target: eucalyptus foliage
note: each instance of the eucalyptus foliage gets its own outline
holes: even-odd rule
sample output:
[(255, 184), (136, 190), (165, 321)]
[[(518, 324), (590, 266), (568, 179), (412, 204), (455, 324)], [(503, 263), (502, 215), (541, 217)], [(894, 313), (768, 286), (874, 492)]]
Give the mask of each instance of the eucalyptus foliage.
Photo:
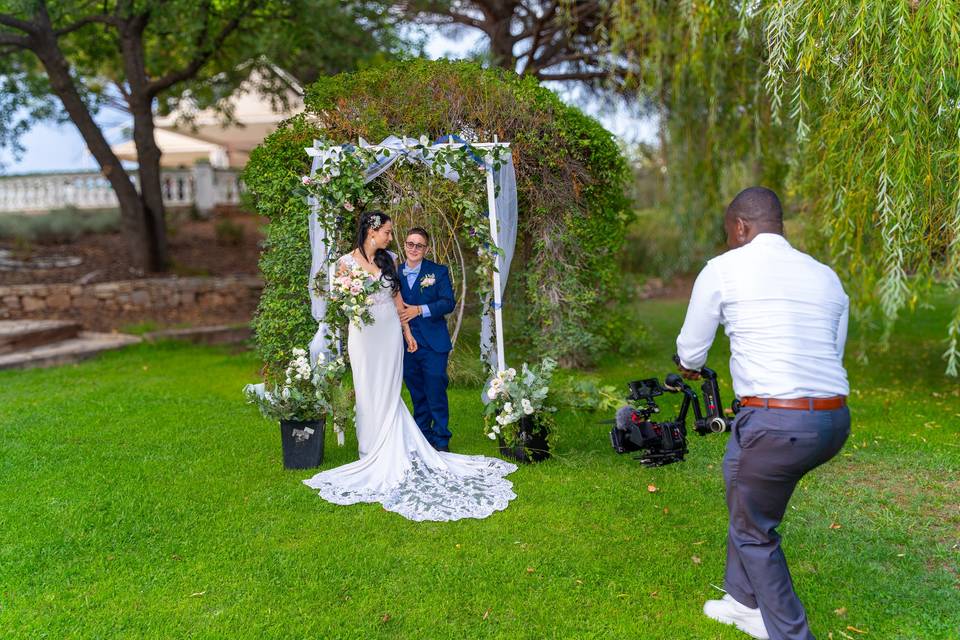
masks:
[[(617, 3), (617, 46), (634, 62), (636, 85), (661, 116), (674, 206), (684, 216), (687, 228), (705, 230), (691, 236), (702, 255), (717, 237), (721, 210), (728, 198), (748, 183), (763, 183), (784, 193), (811, 232), (809, 245), (828, 259), (841, 274), (854, 301), (854, 312), (863, 323), (882, 319), (884, 342), (902, 309), (917, 304), (932, 282), (943, 281), (956, 290), (960, 284), (960, 9), (955, 0), (736, 0), (725, 2), (635, 0)], [(956, 376), (960, 350), (960, 305), (948, 328), (947, 372)]]

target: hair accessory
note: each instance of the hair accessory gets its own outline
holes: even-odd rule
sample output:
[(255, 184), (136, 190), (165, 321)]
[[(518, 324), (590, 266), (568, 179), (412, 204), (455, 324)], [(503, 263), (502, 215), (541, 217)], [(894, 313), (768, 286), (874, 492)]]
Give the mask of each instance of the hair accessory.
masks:
[(371, 224), (372, 229), (378, 229), (382, 224), (382, 220), (380, 215), (375, 215), (370, 218)]

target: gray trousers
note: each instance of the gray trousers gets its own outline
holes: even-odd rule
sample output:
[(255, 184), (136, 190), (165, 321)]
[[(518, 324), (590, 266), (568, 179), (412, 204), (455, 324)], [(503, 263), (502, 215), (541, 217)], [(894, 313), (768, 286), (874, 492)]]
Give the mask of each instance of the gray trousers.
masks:
[(850, 432), (850, 415), (847, 407), (826, 411), (813, 411), (755, 408), (741, 409), (734, 422), (723, 463), (729, 519), (724, 589), (741, 604), (759, 609), (771, 640), (813, 640), (805, 611), (794, 589), (776, 528), (781, 523), (789, 500), (798, 482), (806, 473), (834, 457), (842, 448)]

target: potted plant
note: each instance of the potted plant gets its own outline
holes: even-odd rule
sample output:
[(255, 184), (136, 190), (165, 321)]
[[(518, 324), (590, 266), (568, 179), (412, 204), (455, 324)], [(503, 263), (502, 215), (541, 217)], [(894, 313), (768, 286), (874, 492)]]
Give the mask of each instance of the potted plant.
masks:
[(498, 441), (501, 455), (522, 462), (536, 462), (549, 458), (551, 436), (554, 432), (555, 422), (552, 415), (556, 408), (548, 405), (550, 385), (556, 362), (546, 357), (540, 365), (530, 366), (524, 363), (519, 374), (513, 367), (497, 373), (493, 378), (486, 393), (490, 401), (486, 407), (484, 417), (485, 433), (490, 439)]
[(248, 402), (257, 406), (264, 417), (279, 421), (284, 467), (290, 469), (305, 469), (319, 466), (323, 461), (325, 422), (330, 415), (341, 445), (346, 421), (343, 414), (338, 411), (335, 416), (332, 401), (338, 405), (347, 403), (337, 401), (342, 394), (341, 381), (346, 365), (341, 357), (328, 361), (320, 353), (317, 363), (312, 366), (304, 349), (295, 348), (292, 352), (292, 358), (287, 367), (283, 384), (247, 385), (244, 390)]

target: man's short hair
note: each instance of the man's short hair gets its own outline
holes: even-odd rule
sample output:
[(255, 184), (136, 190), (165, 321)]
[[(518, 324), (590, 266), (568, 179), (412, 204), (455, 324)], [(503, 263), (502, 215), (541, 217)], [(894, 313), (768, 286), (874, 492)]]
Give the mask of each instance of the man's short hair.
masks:
[(424, 228), (420, 227), (412, 227), (407, 233), (407, 237), (414, 234), (422, 236), (426, 241), (428, 244), (430, 240), (430, 235)]
[(778, 197), (772, 190), (762, 187), (751, 187), (742, 191), (732, 200), (727, 209), (727, 215), (739, 218), (754, 223), (782, 227), (783, 221), (782, 205)]

